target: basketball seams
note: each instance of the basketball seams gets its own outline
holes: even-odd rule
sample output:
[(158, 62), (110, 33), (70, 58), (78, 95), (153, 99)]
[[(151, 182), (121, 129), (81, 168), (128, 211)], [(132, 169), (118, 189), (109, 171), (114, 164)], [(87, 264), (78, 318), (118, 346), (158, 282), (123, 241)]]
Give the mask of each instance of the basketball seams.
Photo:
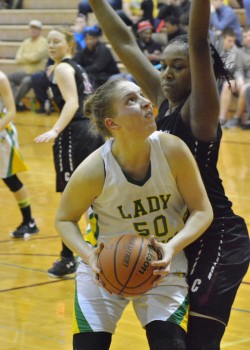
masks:
[(125, 235), (115, 237), (105, 245), (99, 256), (100, 275), (100, 279), (103, 283), (104, 288), (109, 292), (126, 297), (136, 297), (145, 293), (153, 288), (153, 284), (158, 278), (158, 276), (153, 275), (153, 268), (151, 265), (151, 261), (161, 259), (161, 254), (156, 248), (149, 244), (148, 240), (145, 238), (136, 234), (123, 234)]
[(114, 267), (113, 265), (113, 270), (115, 274), (116, 281), (122, 286), (124, 284), (120, 283), (117, 272), (116, 264), (116, 260), (118, 248), (121, 241), (123, 237), (122, 235), (119, 239), (115, 248), (114, 257), (113, 263)]
[[(128, 278), (124, 285), (119, 294), (121, 294), (127, 286), (127, 285), (129, 282), (135, 270), (139, 260), (141, 256), (143, 243), (144, 238), (140, 236), (139, 237), (141, 238), (139, 254), (138, 255), (134, 265), (129, 276), (128, 277)], [(118, 248), (120, 242), (119, 240), (116, 248)], [(120, 283), (119, 279), (117, 279), (118, 283)], [(136, 240), (135, 243), (136, 245)], [(117, 265), (116, 263), (115, 265)]]

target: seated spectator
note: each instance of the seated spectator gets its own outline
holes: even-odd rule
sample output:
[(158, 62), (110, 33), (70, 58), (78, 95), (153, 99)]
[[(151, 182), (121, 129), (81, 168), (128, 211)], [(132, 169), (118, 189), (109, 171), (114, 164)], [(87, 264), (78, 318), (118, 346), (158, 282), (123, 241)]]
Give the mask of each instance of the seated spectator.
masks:
[[(89, 4), (89, 1), (87, 0), (81, 0), (78, 6), (79, 12), (80, 13), (85, 14), (85, 15), (91, 12), (92, 12), (92, 10)], [(108, 0), (109, 3), (115, 10), (123, 8), (122, 7), (122, 0)]]
[(178, 1), (174, 0), (170, 0), (163, 4), (164, 3), (162, 3), (159, 9), (159, 12), (157, 17), (159, 20), (163, 20), (167, 17), (172, 16), (172, 15), (178, 18), (179, 18), (180, 22), (182, 21), (182, 17), (185, 16), (185, 19), (188, 13), (189, 15), (190, 5), (190, 0), (180, 0)]
[(233, 9), (229, 6), (224, 4), (222, 0), (212, 0), (211, 3), (211, 13), (210, 20), (211, 28), (215, 33), (216, 37), (219, 37), (224, 29), (229, 28), (233, 29), (236, 35), (236, 42), (237, 46), (241, 46), (242, 38), (241, 27), (237, 15)]
[(94, 89), (101, 85), (105, 82), (114, 74), (118, 74), (119, 70), (116, 62), (112, 54), (110, 49), (103, 43), (99, 40), (101, 33), (101, 29), (97, 30), (97, 26), (93, 26), (85, 29), (85, 39), (86, 47), (79, 53), (75, 59), (86, 71), (92, 84)]
[(41, 35), (42, 27), (42, 23), (37, 20), (33, 20), (29, 23), (30, 31), (30, 37), (24, 40), (21, 44), (17, 52), (16, 57), (16, 63), (22, 67), (16, 72), (9, 74), (8, 76), (11, 86), (13, 93), (15, 99), (16, 107), (18, 111), (27, 109), (21, 101), (23, 97), (27, 94), (31, 87), (31, 75), (34, 73), (45, 69), (46, 64), (48, 57), (47, 39)]
[(245, 88), (245, 113), (244, 118), (241, 123), (241, 129), (246, 130), (250, 130), (250, 84), (248, 84)]
[[(76, 18), (72, 27), (72, 30), (74, 34), (74, 37), (76, 45), (74, 57), (76, 57), (81, 50), (86, 47), (85, 38), (85, 29), (88, 28), (88, 15), (86, 14), (79, 13)], [(100, 27), (96, 25), (95, 25), (91, 27), (96, 27), (97, 32), (100, 31)]]
[[(162, 50), (162, 45), (161, 45), (152, 39), (152, 35), (153, 27), (150, 21), (143, 21), (138, 23), (137, 30), (137, 41), (138, 45), (142, 51), (149, 60), (156, 68), (157, 69), (159, 69), (160, 58)], [(122, 73), (114, 75), (108, 80), (114, 80), (114, 79), (122, 77), (132, 82), (136, 82), (132, 75), (129, 73)]]
[[(244, 46), (240, 48), (237, 48), (234, 60), (232, 59), (235, 65), (235, 80), (231, 80), (231, 90), (228, 85), (224, 83), (222, 88), (221, 95), (221, 102), (220, 119), (222, 124), (224, 123), (223, 128), (232, 128), (237, 126), (243, 123), (242, 118), (246, 108), (245, 103), (245, 93), (246, 89), (250, 82), (250, 28), (244, 29)], [(232, 93), (238, 96), (237, 102), (236, 115), (231, 119), (226, 122), (228, 112), (231, 104), (232, 98)]]
[(152, 39), (153, 26), (152, 25), (150, 21), (143, 21), (138, 23), (137, 32), (138, 37), (137, 42), (140, 48), (153, 65), (155, 65), (159, 64), (160, 60), (160, 56), (162, 51), (162, 46), (158, 43)]
[(123, 0), (122, 3), (122, 8), (121, 10), (117, 10), (117, 12), (122, 19), (127, 25), (132, 27), (134, 31), (135, 34), (137, 30), (137, 25), (140, 21), (149, 20), (152, 24), (154, 27), (154, 18), (156, 18), (158, 11), (157, 0)]
[(155, 2), (151, 0), (145, 0), (147, 1), (142, 1), (141, 4), (142, 16), (141, 21), (145, 21), (146, 20), (150, 21), (153, 27), (154, 27), (155, 23), (155, 15), (154, 6), (157, 6), (157, 1)]
[(166, 33), (166, 39), (167, 39), (166, 43), (171, 40), (180, 35), (183, 35), (187, 33), (181, 26), (180, 21), (178, 17), (173, 15), (169, 15), (171, 16), (167, 16), (164, 20), (161, 21), (156, 30), (157, 33)]
[[(48, 71), (44, 70), (38, 72), (31, 75), (31, 86), (34, 91), (36, 98), (40, 105), (40, 108), (36, 109), (35, 112), (39, 114), (45, 114), (49, 115), (54, 109), (49, 97), (48, 91), (49, 89), (50, 82), (47, 76), (47, 72)], [(54, 62), (50, 57), (47, 62), (47, 67), (48, 67), (54, 64)]]
[(88, 25), (88, 19), (87, 14), (85, 14), (79, 13), (75, 19), (72, 29), (74, 34), (74, 38), (76, 43), (76, 50), (77, 52), (86, 47), (84, 35), (84, 31), (85, 29)]
[(250, 26), (250, 0), (243, 0), (243, 6), (245, 10), (247, 22), (247, 26)]

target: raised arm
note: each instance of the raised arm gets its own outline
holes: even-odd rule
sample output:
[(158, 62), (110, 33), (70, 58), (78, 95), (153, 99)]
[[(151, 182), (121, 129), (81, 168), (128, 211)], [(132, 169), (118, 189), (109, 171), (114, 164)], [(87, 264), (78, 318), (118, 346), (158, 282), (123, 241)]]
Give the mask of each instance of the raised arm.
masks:
[(164, 97), (161, 88), (160, 74), (152, 65), (139, 48), (131, 31), (127, 26), (120, 18), (118, 14), (111, 7), (106, 0), (88, 0), (109, 42), (112, 46), (116, 53), (140, 86), (149, 99), (150, 99), (155, 106), (159, 106), (164, 99)]
[(213, 70), (209, 40), (210, 0), (191, 0), (190, 17), (188, 33), (191, 76), (191, 90), (189, 116), (190, 125), (193, 135), (199, 139), (205, 141), (210, 141), (215, 139), (219, 120), (219, 99), (216, 82)]

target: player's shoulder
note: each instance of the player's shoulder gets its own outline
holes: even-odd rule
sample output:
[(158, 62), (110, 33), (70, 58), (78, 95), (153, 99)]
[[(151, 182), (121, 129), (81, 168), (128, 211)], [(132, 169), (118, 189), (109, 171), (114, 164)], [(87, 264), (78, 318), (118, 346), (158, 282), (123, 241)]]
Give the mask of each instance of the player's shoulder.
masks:
[(61, 62), (56, 66), (55, 70), (55, 74), (57, 75), (61, 74), (59, 75), (64, 75), (69, 73), (73, 73), (73, 75), (75, 70), (72, 66), (72, 65), (67, 62)]
[(171, 134), (163, 131), (157, 131), (157, 134), (159, 138), (162, 145), (168, 147), (179, 147), (183, 146), (186, 147), (186, 146), (183, 140), (182, 140), (177, 136)]
[(164, 154), (168, 161), (175, 159), (174, 160), (182, 161), (183, 157), (185, 158), (190, 156), (190, 151), (188, 147), (183, 140), (182, 140), (177, 136), (163, 132), (159, 132), (159, 137), (162, 149)]
[(98, 179), (104, 175), (104, 164), (103, 159), (101, 153), (101, 147), (100, 147), (89, 155), (87, 158), (82, 161), (82, 162), (75, 171), (79, 177), (84, 178), (89, 178), (93, 180), (97, 180)]

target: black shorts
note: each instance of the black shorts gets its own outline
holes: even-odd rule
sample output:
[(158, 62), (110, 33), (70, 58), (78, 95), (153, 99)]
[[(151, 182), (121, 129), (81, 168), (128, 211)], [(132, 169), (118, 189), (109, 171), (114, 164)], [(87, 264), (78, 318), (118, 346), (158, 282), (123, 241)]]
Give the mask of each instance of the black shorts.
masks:
[(188, 282), (190, 290), (190, 311), (209, 316), (217, 319), (227, 325), (231, 309), (233, 303), (239, 286), (248, 269), (250, 252), (249, 237), (246, 225), (242, 218), (231, 213), (228, 217), (215, 218), (212, 224), (202, 237), (185, 249), (189, 264)]
[(72, 174), (81, 162), (104, 143), (102, 136), (95, 134), (90, 131), (90, 125), (91, 121), (88, 119), (83, 119), (71, 122), (68, 127), (63, 130), (56, 139), (53, 147), (53, 151), (54, 161), (56, 173), (56, 192), (63, 192)]

